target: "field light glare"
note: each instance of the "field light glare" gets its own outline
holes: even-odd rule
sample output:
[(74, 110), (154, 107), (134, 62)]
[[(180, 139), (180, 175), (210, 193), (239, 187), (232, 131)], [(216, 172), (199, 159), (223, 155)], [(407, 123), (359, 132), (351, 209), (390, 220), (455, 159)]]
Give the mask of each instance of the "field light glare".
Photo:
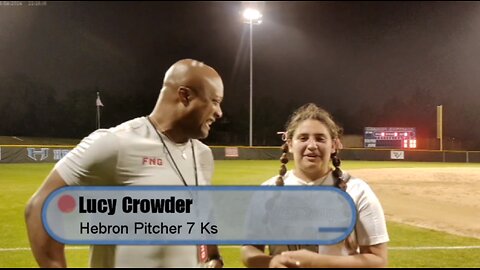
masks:
[(244, 10), (243, 15), (244, 18), (249, 21), (258, 21), (263, 16), (258, 10), (250, 8), (248, 8)]

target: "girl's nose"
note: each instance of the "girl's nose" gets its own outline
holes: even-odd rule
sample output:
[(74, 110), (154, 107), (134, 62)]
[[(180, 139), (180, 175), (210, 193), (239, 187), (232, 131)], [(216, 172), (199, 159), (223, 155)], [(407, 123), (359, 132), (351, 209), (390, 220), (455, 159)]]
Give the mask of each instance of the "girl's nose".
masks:
[(317, 144), (314, 138), (310, 138), (308, 141), (308, 146), (307, 146), (309, 150), (315, 150), (317, 148)]

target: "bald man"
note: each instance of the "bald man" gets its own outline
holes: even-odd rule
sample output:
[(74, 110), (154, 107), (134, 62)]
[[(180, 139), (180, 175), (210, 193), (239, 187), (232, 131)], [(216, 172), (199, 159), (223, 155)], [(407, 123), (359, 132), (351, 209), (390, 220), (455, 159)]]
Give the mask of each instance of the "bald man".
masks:
[[(40, 267), (66, 267), (64, 245), (55, 241), (44, 230), (41, 219), (41, 208), (46, 198), (55, 190), (66, 185), (182, 185), (186, 186), (209, 185), (213, 174), (213, 157), (210, 149), (198, 140), (208, 136), (212, 123), (223, 115), (220, 107), (223, 97), (223, 84), (220, 76), (214, 69), (197, 60), (185, 59), (174, 63), (166, 73), (161, 91), (155, 107), (149, 116), (136, 118), (109, 129), (99, 129), (85, 138), (61, 160), (56, 164), (42, 185), (29, 201), (26, 208), (26, 223), (32, 251)], [(171, 245), (159, 246), (113, 246), (97, 245), (91, 247), (90, 258), (90, 266), (95, 267), (195, 267), (199, 266), (198, 246), (175, 246)], [(207, 249), (211, 266), (218, 267), (222, 265), (216, 246), (201, 246)], [(158, 159), (162, 162), (150, 162)]]

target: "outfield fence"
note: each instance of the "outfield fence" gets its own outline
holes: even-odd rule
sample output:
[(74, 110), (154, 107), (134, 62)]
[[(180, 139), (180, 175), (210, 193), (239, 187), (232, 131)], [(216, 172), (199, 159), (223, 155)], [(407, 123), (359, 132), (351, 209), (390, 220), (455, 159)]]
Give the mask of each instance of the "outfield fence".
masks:
[[(452, 151), (448, 150), (442, 151), (436, 150), (388, 149), (354, 148), (346, 148), (341, 150), (340, 157), (344, 160), (386, 161), (396, 160), (401, 161), (444, 162), (480, 163), (480, 151)], [(74, 146), (69, 145), (0, 145), (0, 163), (49, 163), (56, 162), (68, 153)], [(278, 159), (281, 155), (280, 147), (257, 147), (235, 146), (211, 146), (215, 160), (273, 160)]]

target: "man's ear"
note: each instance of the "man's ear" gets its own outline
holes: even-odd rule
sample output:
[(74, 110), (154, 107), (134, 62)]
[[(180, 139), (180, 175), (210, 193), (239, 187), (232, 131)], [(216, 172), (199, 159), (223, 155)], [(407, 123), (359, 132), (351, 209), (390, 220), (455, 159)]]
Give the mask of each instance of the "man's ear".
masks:
[(187, 87), (184, 86), (180, 86), (178, 89), (178, 96), (181, 103), (185, 105), (183, 106), (188, 106), (189, 104), (193, 98), (193, 93), (191, 89)]

